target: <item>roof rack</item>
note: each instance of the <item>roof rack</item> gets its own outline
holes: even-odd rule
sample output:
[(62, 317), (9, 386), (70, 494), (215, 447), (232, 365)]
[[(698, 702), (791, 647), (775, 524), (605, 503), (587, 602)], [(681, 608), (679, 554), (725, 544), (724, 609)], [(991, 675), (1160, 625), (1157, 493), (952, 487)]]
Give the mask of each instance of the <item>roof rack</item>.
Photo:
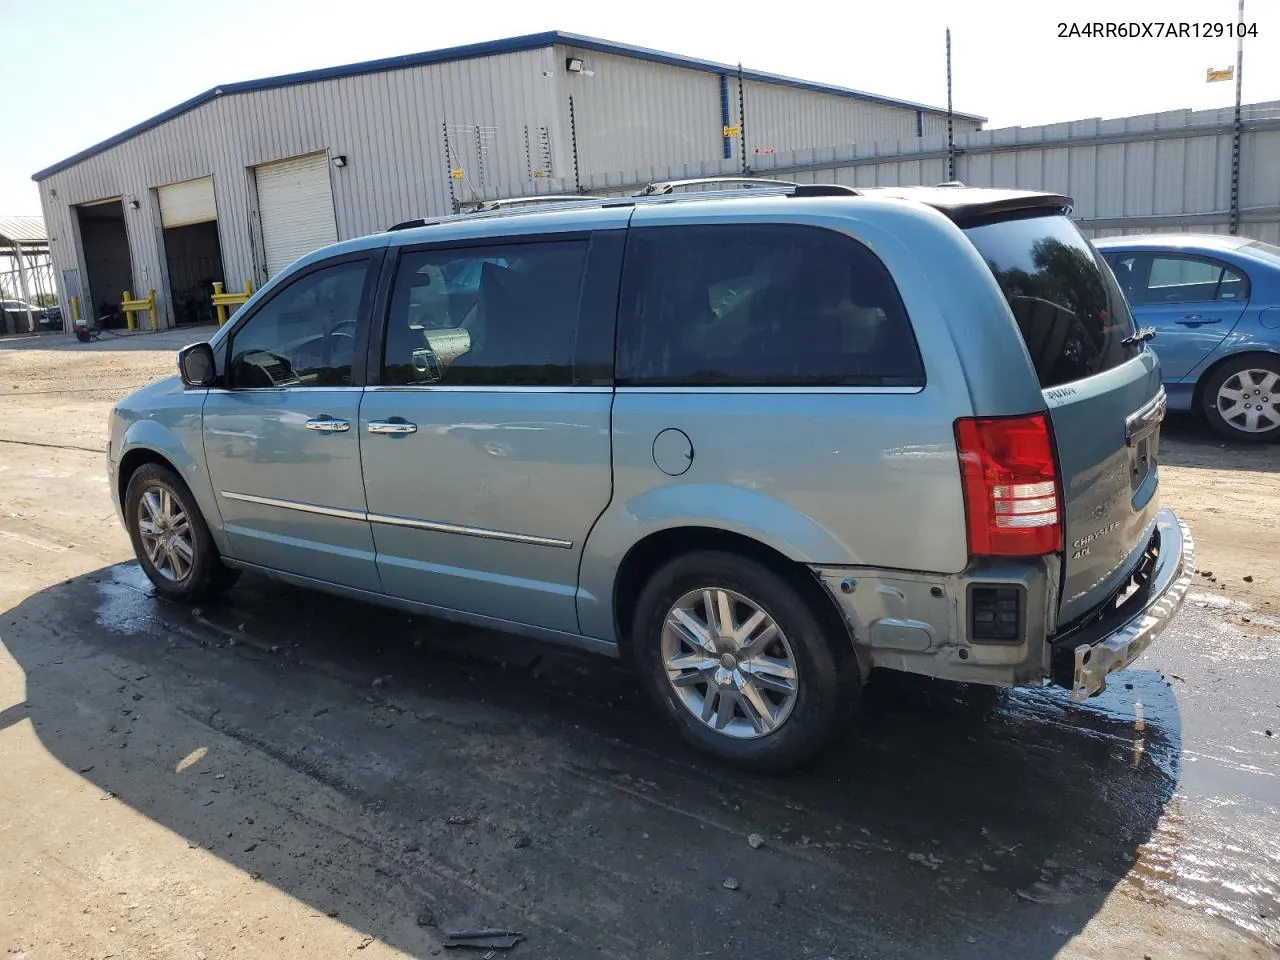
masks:
[(476, 213), (493, 211), (515, 207), (540, 205), (546, 203), (558, 203), (596, 200), (605, 199), (586, 194), (545, 194), (511, 197), (481, 202), (469, 212)]
[[(632, 206), (637, 200), (659, 202), (688, 199), (713, 199), (723, 189), (759, 190), (770, 194), (797, 198), (835, 196), (860, 196), (862, 191), (840, 184), (803, 184), (779, 180), (734, 177), (730, 178), (703, 178), (675, 181), (666, 181), (649, 184), (644, 190), (629, 197), (605, 197), (583, 194), (549, 195), (535, 195), (482, 202), (469, 211), (448, 217), (408, 220), (389, 227), (388, 232), (411, 229), (437, 224), (454, 217), (465, 217), (501, 214), (505, 211), (518, 212), (520, 207), (575, 203), (598, 204), (605, 207)], [(678, 188), (706, 186), (706, 190), (677, 193)]]
[(678, 180), (651, 182), (633, 196), (650, 196), (671, 194), (688, 187), (719, 187), (725, 189), (779, 188), (798, 186), (795, 182), (766, 178), (738, 177), (707, 177)]
[(766, 178), (738, 177), (709, 177), (680, 180), (652, 182), (632, 196), (637, 197), (652, 197), (672, 195), (687, 188), (705, 188), (705, 192), (712, 192), (718, 189), (729, 190), (739, 189), (748, 190), (786, 190), (786, 195), (796, 197), (859, 195), (857, 189), (837, 184), (803, 184), (791, 181)]

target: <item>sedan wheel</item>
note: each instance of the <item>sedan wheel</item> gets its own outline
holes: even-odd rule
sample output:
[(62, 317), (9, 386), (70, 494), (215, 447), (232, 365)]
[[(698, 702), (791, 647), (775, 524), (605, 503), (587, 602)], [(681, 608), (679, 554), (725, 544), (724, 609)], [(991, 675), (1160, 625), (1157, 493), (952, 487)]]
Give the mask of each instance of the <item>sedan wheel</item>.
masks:
[(1242, 370), (1227, 378), (1217, 390), (1216, 405), (1219, 414), (1226, 423), (1246, 434), (1262, 434), (1280, 427), (1280, 374), (1269, 370), (1252, 368)]
[(1280, 440), (1280, 358), (1262, 354), (1250, 354), (1235, 358), (1214, 369), (1201, 386), (1201, 406), (1210, 426), (1224, 438), (1247, 443), (1264, 443)]

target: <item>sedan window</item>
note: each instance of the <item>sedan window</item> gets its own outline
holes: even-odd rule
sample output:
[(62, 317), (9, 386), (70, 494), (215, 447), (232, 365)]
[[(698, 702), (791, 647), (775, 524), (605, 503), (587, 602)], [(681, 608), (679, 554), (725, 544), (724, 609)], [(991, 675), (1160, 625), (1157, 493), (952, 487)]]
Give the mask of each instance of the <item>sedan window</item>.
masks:
[(1248, 299), (1248, 281), (1241, 272), (1222, 262), (1203, 258), (1159, 254), (1151, 256), (1145, 284), (1136, 290), (1136, 301), (1148, 305), (1216, 301), (1242, 301)]

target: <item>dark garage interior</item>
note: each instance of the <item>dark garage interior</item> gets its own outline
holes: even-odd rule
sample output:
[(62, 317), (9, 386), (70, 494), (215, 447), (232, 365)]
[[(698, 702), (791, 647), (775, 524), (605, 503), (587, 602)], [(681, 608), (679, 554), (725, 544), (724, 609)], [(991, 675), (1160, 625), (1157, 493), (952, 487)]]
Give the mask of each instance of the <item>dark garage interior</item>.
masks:
[(104, 326), (117, 327), (124, 325), (124, 318), (119, 308), (123, 291), (130, 290), (136, 297), (122, 202), (118, 199), (81, 205), (76, 208), (87, 275), (87, 282), (93, 317), (107, 319), (102, 321)]
[(163, 233), (171, 299), (176, 325), (214, 322), (211, 302), (212, 284), (223, 280), (222, 260), (216, 220), (165, 228)]

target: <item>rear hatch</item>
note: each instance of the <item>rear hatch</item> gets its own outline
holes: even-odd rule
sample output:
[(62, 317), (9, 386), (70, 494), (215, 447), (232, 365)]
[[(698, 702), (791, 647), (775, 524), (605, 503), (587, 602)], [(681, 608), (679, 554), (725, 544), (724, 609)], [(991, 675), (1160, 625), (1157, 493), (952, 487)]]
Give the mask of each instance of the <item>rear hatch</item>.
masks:
[(1158, 507), (1156, 461), (1164, 404), (1158, 364), (1140, 344), (1125, 341), (1135, 333), (1131, 313), (1109, 268), (1071, 221), (1059, 211), (1025, 211), (1010, 218), (987, 220), (964, 230), (990, 267), (1011, 308), (1038, 375), (1052, 423), (1064, 500), (1064, 569), (1058, 624), (1064, 627), (1111, 599), (1131, 574), (1153, 532)]

